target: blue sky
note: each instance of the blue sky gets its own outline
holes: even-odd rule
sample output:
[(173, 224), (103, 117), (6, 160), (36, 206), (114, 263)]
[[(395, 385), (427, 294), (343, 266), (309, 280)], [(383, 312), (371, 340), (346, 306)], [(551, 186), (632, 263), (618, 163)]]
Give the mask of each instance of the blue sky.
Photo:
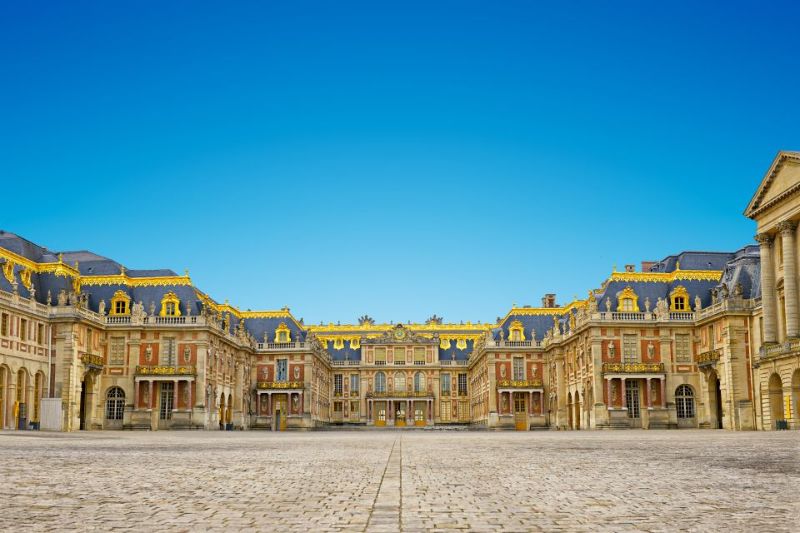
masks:
[(555, 292), (562, 303), (599, 285), (613, 267), (689, 250), (734, 250), (752, 241), (755, 225), (741, 214), (778, 149), (800, 149), (798, 3), (585, 2), (453, 2), (255, 2), (224, 6), (191, 2), (6, 3), (0, 10), (0, 174), (5, 188), (0, 227), (55, 250), (89, 249), (133, 268), (189, 268), (196, 284), (216, 298), (244, 308), (269, 309), (288, 305), (307, 322), (351, 322), (365, 312), (380, 321), (421, 321), (435, 312), (449, 321), (487, 321), (507, 312), (512, 303), (538, 305), (542, 293)]

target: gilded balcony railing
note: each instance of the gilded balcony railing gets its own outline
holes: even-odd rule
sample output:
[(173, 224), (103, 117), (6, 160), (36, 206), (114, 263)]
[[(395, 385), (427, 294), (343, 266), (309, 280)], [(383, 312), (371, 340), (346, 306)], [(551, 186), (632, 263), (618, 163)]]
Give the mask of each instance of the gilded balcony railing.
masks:
[(421, 398), (434, 396), (431, 392), (425, 391), (411, 391), (377, 392), (373, 391), (366, 394), (367, 398), (414, 398), (418, 397)]
[(711, 350), (698, 354), (696, 357), (696, 363), (700, 366), (704, 366), (712, 364), (716, 362), (720, 359), (720, 352), (717, 350)]
[(498, 388), (542, 388), (542, 379), (536, 379), (534, 380), (500, 380), (496, 383)]
[(602, 367), (602, 373), (664, 373), (664, 363), (604, 363)]
[(300, 389), (304, 389), (304, 383), (297, 381), (261, 381), (257, 383), (256, 389), (267, 390)]
[(136, 367), (135, 374), (142, 376), (192, 376), (196, 374), (196, 370), (195, 366), (167, 366), (163, 365), (157, 366), (144, 366), (140, 365)]
[(105, 363), (105, 359), (101, 356), (90, 354), (83, 354), (80, 358), (83, 364), (89, 367), (103, 368)]

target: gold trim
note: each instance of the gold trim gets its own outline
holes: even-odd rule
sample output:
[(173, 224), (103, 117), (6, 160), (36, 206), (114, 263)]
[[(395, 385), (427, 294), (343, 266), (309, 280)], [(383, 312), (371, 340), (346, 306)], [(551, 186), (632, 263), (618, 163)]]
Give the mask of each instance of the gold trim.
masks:
[[(618, 303), (617, 312), (639, 312), (638, 300), (638, 296), (632, 288), (631, 286), (627, 286), (617, 295)], [(632, 301), (632, 309), (624, 309), (624, 303), (627, 299)]]
[[(689, 292), (681, 285), (676, 286), (670, 294), (670, 311), (675, 312), (691, 312)], [(683, 309), (678, 309), (676, 306), (676, 298), (683, 298), (684, 302), (684, 306)]]
[[(161, 301), (161, 308), (158, 316), (164, 317), (169, 316), (181, 316), (180, 304), (180, 300), (174, 292), (170, 291), (164, 295)], [(170, 314), (167, 314), (167, 304), (171, 304), (170, 303), (174, 304), (174, 313)]]
[(653, 282), (668, 283), (680, 280), (707, 281), (719, 281), (723, 271), (711, 270), (676, 270), (668, 273), (656, 272), (613, 272), (607, 281), (638, 282)]

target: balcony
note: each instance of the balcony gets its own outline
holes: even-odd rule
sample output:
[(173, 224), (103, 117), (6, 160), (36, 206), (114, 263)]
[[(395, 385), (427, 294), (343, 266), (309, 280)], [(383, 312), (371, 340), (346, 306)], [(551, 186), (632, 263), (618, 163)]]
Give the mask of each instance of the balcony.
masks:
[(800, 352), (800, 339), (796, 339), (792, 340), (789, 340), (779, 344), (775, 344), (763, 345), (760, 349), (760, 355), (761, 359), (766, 359), (779, 357)]
[(196, 366), (142, 366), (140, 365), (136, 367), (135, 374), (138, 376), (192, 376), (196, 375)]
[(605, 374), (664, 374), (664, 363), (603, 363), (602, 368), (602, 372)]
[(404, 391), (384, 392), (386, 391), (378, 392), (373, 391), (366, 394), (366, 398), (429, 398), (433, 396), (433, 392), (423, 391)]
[(696, 357), (696, 362), (699, 367), (704, 367), (712, 365), (716, 363), (720, 358), (720, 352), (717, 350), (711, 350), (698, 354)]
[(497, 383), (497, 388), (512, 389), (517, 389), (542, 388), (542, 380), (537, 379), (535, 380), (499, 380)]
[(268, 342), (258, 342), (255, 348), (259, 351), (281, 351), (302, 350), (306, 350), (306, 342), (286, 342), (282, 343)]
[(468, 364), (468, 360), (440, 360), (439, 363), (443, 366), (467, 366)]
[(80, 358), (81, 361), (87, 368), (99, 370), (103, 368), (105, 363), (105, 359), (101, 356), (90, 354), (83, 354)]
[(361, 362), (360, 360), (334, 360), (330, 362), (332, 366), (357, 366), (362, 363)]
[(304, 388), (304, 383), (296, 381), (271, 381), (263, 382), (259, 381), (261, 382), (257, 382), (256, 388), (260, 390), (295, 390)]
[(660, 316), (656, 313), (652, 312), (602, 312), (593, 316), (598, 316), (600, 320), (605, 321), (652, 322), (659, 321), (682, 322), (693, 322), (695, 318), (695, 312), (687, 311), (689, 312), (670, 312), (664, 316)]

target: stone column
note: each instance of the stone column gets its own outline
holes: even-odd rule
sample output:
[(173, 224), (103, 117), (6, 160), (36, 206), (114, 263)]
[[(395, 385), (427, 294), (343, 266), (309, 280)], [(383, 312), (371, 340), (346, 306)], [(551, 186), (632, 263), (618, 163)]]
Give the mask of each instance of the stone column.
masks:
[(545, 412), (545, 405), (544, 407), (545, 401), (545, 397), (544, 392), (540, 392), (539, 394), (540, 400), (540, 416), (544, 416)]
[(800, 336), (800, 321), (798, 315), (798, 300), (797, 267), (796, 246), (795, 233), (797, 226), (797, 222), (785, 221), (778, 224), (777, 228), (781, 233), (782, 241), (784, 284), (785, 307), (786, 325), (787, 337), (794, 338)]
[(621, 381), (621, 396), (622, 408), (625, 409), (627, 408), (626, 382), (626, 378), (622, 377), (620, 381)]
[(173, 401), (173, 411), (179, 410), (178, 409), (179, 394), (178, 393), (180, 380), (175, 379), (177, 380), (174, 380)]
[(137, 410), (139, 407), (139, 389), (140, 383), (134, 379), (134, 398), (133, 402), (134, 406), (134, 410)]
[(653, 399), (651, 396), (651, 378), (647, 377), (649, 378), (646, 378), (646, 389), (644, 397), (648, 408), (650, 408), (654, 407), (653, 404)]
[(665, 390), (666, 381), (665, 377), (661, 377), (660, 380), (660, 387), (661, 405), (662, 409), (666, 409), (666, 388)]
[(611, 379), (607, 378), (605, 378), (606, 385), (607, 401), (607, 408), (612, 408), (613, 406), (612, 391), (611, 383)]
[(762, 340), (764, 344), (777, 342), (776, 315), (777, 297), (775, 283), (775, 275), (772, 254), (773, 237), (764, 233), (754, 236), (760, 245), (761, 268), (760, 268), (762, 299), (762, 304), (764, 323), (764, 337)]

